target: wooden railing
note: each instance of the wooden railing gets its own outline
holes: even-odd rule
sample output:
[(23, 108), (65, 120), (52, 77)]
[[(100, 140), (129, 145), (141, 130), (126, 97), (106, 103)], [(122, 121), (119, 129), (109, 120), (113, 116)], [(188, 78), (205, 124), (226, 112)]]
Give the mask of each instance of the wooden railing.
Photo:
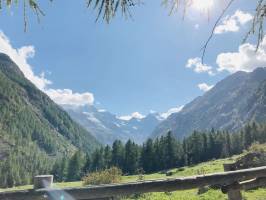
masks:
[(169, 192), (197, 188), (201, 188), (207, 186), (215, 186), (221, 189), (223, 193), (228, 193), (229, 200), (242, 200), (240, 190), (247, 190), (266, 186), (266, 166), (264, 167), (260, 167), (248, 169), (218, 173), (180, 178), (174, 178), (162, 180), (154, 180), (128, 183), (87, 187), (75, 188), (66, 188), (63, 190), (51, 188), (52, 176), (41, 176), (35, 177), (35, 188), (36, 189), (10, 192), (4, 192), (0, 193), (0, 200), (42, 200), (46, 199), (51, 200), (80, 200), (103, 199), (111, 199), (128, 195), (155, 192)]

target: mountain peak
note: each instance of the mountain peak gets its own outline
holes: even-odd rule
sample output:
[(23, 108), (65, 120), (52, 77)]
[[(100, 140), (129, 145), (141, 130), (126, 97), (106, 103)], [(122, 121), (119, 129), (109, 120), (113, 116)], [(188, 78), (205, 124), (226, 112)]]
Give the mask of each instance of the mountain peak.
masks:
[(250, 78), (257, 80), (260, 80), (261, 81), (266, 79), (266, 68), (259, 67), (261, 68), (257, 68), (252, 72), (250, 74)]
[(6, 59), (11, 60), (9, 56), (6, 54), (0, 52), (0, 59), (3, 60), (8, 60)]
[(74, 119), (78, 122), (96, 137), (100, 141), (105, 144), (112, 144), (114, 140), (118, 139), (125, 142), (129, 139), (131, 139), (135, 142), (140, 144), (144, 142), (150, 135), (153, 130), (161, 121), (158, 117), (160, 115), (157, 113), (152, 113), (146, 116), (145, 117), (141, 115), (136, 113), (128, 117), (131, 118), (127, 120), (118, 118), (117, 116), (107, 111), (101, 112), (101, 110), (97, 109), (93, 106), (88, 108), (82, 107), (86, 110), (78, 109), (67, 109), (65, 108), (72, 117)]
[(0, 68), (4, 74), (5, 73), (6, 75), (10, 75), (10, 73), (14, 73), (22, 77), (24, 77), (24, 75), (17, 65), (13, 61), (7, 54), (1, 53), (0, 54)]

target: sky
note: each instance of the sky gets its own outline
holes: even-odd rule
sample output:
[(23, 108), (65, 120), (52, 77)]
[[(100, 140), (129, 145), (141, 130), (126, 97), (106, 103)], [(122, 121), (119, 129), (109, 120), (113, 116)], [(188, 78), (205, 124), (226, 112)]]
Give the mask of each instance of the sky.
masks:
[[(144, 3), (131, 9), (132, 13), (132, 19), (124, 19), (119, 12), (109, 25), (102, 20), (95, 22), (96, 12), (86, 8), (84, 1), (69, 1), (57, 0), (52, 3), (43, 0), (40, 5), (45, 14), (38, 24), (35, 16), (28, 10), (28, 24), (27, 33), (24, 32), (23, 16), (21, 5), (1, 10), (0, 33), (0, 51), (9, 55), (19, 66), (27, 78), (59, 104), (66, 104), (77, 106), (89, 104), (101, 109), (105, 109), (123, 118), (135, 117), (140, 118), (151, 112), (160, 112), (166, 116), (170, 113), (179, 111), (185, 104), (208, 91), (218, 82), (227, 76), (239, 70), (249, 72), (258, 67), (266, 67), (266, 39), (256, 53), (255, 50), (254, 37), (242, 44), (243, 38), (250, 27), (255, 7), (255, 1), (236, 0), (224, 16), (214, 32), (214, 36), (207, 49), (204, 64), (200, 63), (201, 49), (210, 34), (216, 20), (229, 0), (194, 0), (195, 4), (190, 7), (184, 19), (181, 10), (169, 17), (169, 9), (162, 6), (160, 0), (143, 0)], [(209, 7), (207, 13), (205, 7)]]

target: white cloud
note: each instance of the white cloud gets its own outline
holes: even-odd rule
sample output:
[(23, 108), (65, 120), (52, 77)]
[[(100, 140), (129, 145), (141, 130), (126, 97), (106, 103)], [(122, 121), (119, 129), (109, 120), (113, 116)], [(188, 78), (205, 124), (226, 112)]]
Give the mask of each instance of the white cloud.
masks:
[(35, 51), (33, 46), (25, 46), (18, 49), (13, 48), (9, 40), (5, 34), (1, 31), (0, 32), (0, 52), (7, 54), (19, 67), (22, 72), (23, 72), (24, 76), (28, 79), (40, 89), (42, 90), (48, 85), (52, 83), (49, 79), (48, 81), (44, 76), (44, 73), (40, 74), (39, 76), (34, 74), (32, 68), (28, 62), (28, 59), (34, 57), (35, 53)]
[(135, 112), (130, 115), (122, 116), (121, 116), (117, 118), (123, 120), (128, 121), (134, 118), (137, 119), (141, 119), (145, 118), (145, 116), (138, 112)]
[(213, 85), (209, 85), (205, 83), (200, 83), (199, 85), (198, 83), (198, 88), (203, 91), (206, 92), (213, 88), (215, 86)]
[(89, 105), (93, 104), (94, 100), (94, 98), (93, 94), (88, 92), (82, 93), (74, 93), (72, 90), (68, 89), (62, 89), (64, 90), (58, 89), (48, 89), (44, 91), (57, 103), (61, 105), (67, 105), (80, 106)]
[(216, 62), (218, 66), (218, 71), (227, 71), (231, 73), (233, 73), (237, 71), (241, 71), (250, 72), (259, 67), (266, 67), (266, 36), (265, 36), (257, 51), (256, 50), (256, 46), (252, 44), (248, 43), (243, 44), (239, 46), (238, 52), (234, 52), (222, 53), (217, 56), (217, 58)]
[(212, 67), (208, 65), (202, 63), (200, 58), (198, 57), (194, 57), (196, 58), (192, 58), (188, 59), (186, 66), (188, 68), (190, 68), (197, 73), (208, 73), (210, 75), (214, 75), (213, 70), (212, 72)]
[(196, 30), (199, 29), (200, 25), (199, 24), (195, 24), (194, 27)]
[(150, 112), (148, 113), (152, 114), (156, 114), (158, 112), (154, 110), (150, 110)]
[(161, 114), (161, 117), (164, 119), (168, 118), (171, 114), (180, 112), (184, 107), (185, 106), (181, 106), (173, 108), (170, 109), (166, 112)]
[(220, 25), (217, 26), (214, 32), (216, 34), (220, 34), (228, 32), (237, 32), (240, 30), (240, 26), (242, 26), (251, 21), (253, 17), (250, 13), (241, 11), (242, 10), (238, 10), (231, 16), (226, 16)]
[(69, 89), (54, 89), (50, 88), (52, 81), (45, 78), (44, 72), (39, 75), (34, 74), (32, 66), (28, 62), (28, 58), (33, 58), (35, 54), (35, 50), (33, 46), (24, 46), (17, 49), (12, 47), (11, 43), (7, 36), (0, 30), (0, 52), (8, 55), (18, 66), (23, 73), (25, 77), (29, 80), (38, 88), (49, 95), (51, 99), (53, 99), (56, 103), (64, 105), (68, 104), (69, 105), (73, 105), (77, 106), (89, 104), (93, 104), (94, 99), (93, 94), (88, 92), (84, 93), (75, 93)]

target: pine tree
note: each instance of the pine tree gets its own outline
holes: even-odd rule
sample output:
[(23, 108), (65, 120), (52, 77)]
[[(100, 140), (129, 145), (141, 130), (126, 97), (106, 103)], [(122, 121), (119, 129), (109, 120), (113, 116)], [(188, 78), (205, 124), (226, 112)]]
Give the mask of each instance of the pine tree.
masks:
[(122, 142), (118, 140), (117, 140), (115, 141), (114, 142), (112, 148), (112, 162), (111, 162), (113, 166), (115, 166), (121, 169), (123, 168), (124, 160), (124, 155), (125, 157), (124, 152), (125, 154), (124, 149)]
[(84, 162), (82, 153), (79, 151), (77, 151), (72, 157), (69, 162), (68, 169), (68, 181), (76, 181), (81, 179), (83, 164)]
[(154, 142), (154, 170), (157, 171), (164, 169), (163, 156), (163, 149), (161, 145), (160, 139), (158, 138), (156, 138)]
[(99, 148), (101, 149), (97, 149), (92, 155), (92, 160), (91, 167), (92, 171), (97, 171), (105, 169), (104, 155), (104, 151), (103, 148)]
[(253, 141), (251, 129), (250, 125), (247, 125), (244, 130), (244, 139), (243, 137), (244, 141), (244, 148), (246, 148), (246, 149), (251, 145)]
[(150, 173), (155, 171), (156, 170), (155, 159), (156, 159), (155, 154), (155, 150), (154, 148), (152, 139), (148, 139), (146, 143), (143, 145), (141, 153), (141, 164), (143, 169), (146, 173)]
[(224, 132), (226, 133), (223, 133), (223, 142), (224, 140), (223, 144), (222, 151), (221, 155), (223, 158), (228, 157), (230, 156), (232, 152), (231, 151), (231, 138), (228, 132)]
[(112, 151), (109, 145), (107, 145), (104, 149), (104, 165), (106, 169), (109, 169), (112, 165)]
[(83, 170), (83, 174), (85, 175), (91, 171), (92, 165), (91, 157), (88, 153), (85, 158), (85, 161), (86, 159), (82, 172)]
[(176, 167), (177, 163), (177, 154), (175, 146), (177, 144), (175, 143), (176, 141), (171, 132), (169, 131), (167, 134), (166, 138), (165, 139), (165, 158), (166, 166), (167, 168), (171, 168)]
[(176, 167), (180, 167), (184, 166), (184, 152), (182, 144), (179, 140), (177, 142), (176, 140), (176, 145), (177, 159), (177, 163)]
[(124, 172), (131, 174), (133, 174), (137, 171), (139, 164), (138, 166), (139, 157), (138, 152), (138, 148), (136, 144), (130, 140), (129, 139), (125, 146), (125, 152), (124, 169), (123, 167)]
[(61, 172), (61, 167), (60, 169), (61, 165), (61, 161), (59, 160), (57, 160), (54, 165), (52, 171), (53, 176), (54, 174), (54, 180), (56, 181), (60, 181), (58, 182), (62, 181)]

